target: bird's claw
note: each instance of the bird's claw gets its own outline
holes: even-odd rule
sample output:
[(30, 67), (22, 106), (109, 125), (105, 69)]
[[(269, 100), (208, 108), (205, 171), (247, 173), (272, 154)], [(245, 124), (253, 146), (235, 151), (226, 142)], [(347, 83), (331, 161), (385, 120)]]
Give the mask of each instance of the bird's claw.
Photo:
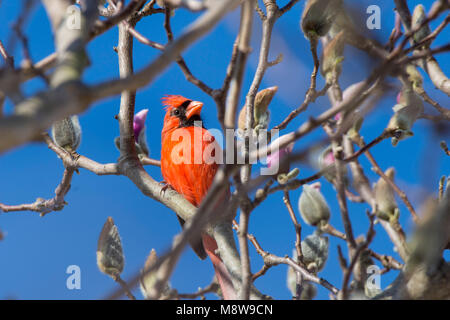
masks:
[(164, 196), (165, 192), (170, 186), (166, 181), (162, 181), (159, 183), (163, 184), (163, 185), (160, 191), (160, 196)]

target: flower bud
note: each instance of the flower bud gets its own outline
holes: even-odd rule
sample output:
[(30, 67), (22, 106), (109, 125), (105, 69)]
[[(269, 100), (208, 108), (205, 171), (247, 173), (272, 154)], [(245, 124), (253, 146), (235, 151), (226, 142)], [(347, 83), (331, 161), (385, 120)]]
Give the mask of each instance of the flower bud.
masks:
[(395, 136), (391, 140), (393, 146), (396, 146), (399, 141), (413, 135), (411, 129), (414, 123), (423, 112), (424, 110), (424, 106), (422, 101), (420, 97), (414, 92), (410, 89), (404, 89), (401, 93), (397, 98), (399, 103), (393, 107), (395, 113), (390, 120), (387, 127), (388, 130), (395, 130), (396, 132)]
[(117, 227), (116, 227), (112, 218), (108, 217), (99, 236), (97, 250), (97, 264), (100, 271), (114, 278), (122, 273), (124, 266), (124, 259), (122, 246), (120, 236)]
[(362, 126), (364, 119), (359, 111), (356, 110), (349, 115), (350, 118), (351, 116), (352, 125), (348, 131), (347, 132), (348, 137), (352, 139), (352, 138), (357, 137)]
[[(144, 267), (141, 271), (140, 286), (141, 292), (144, 298), (149, 299), (152, 297), (151, 291), (158, 280), (156, 270), (153, 272), (147, 272), (156, 262), (158, 258), (157, 257), (156, 250), (152, 249), (145, 263)], [(161, 297), (170, 295), (171, 290), (170, 286), (167, 282), (162, 290)]]
[(147, 144), (146, 131), (146, 127), (145, 123), (149, 109), (144, 109), (135, 114), (133, 121), (133, 127), (136, 144), (140, 147), (141, 152), (139, 153), (145, 153), (148, 157), (149, 151), (149, 149)]
[[(277, 85), (262, 90), (257, 93), (255, 97), (254, 106), (254, 124), (253, 128), (257, 127), (266, 129), (268, 125), (269, 119), (269, 114), (268, 107), (278, 89)], [(246, 130), (246, 123), (247, 109), (244, 105), (239, 114), (238, 121), (238, 128), (242, 130)]]
[(294, 168), (294, 169), (290, 171), (287, 173), (282, 173), (278, 174), (277, 179), (278, 183), (282, 185), (287, 183), (291, 180), (296, 178), (300, 172), (301, 171), (297, 168)]
[[(427, 18), (427, 16), (423, 5), (419, 3), (415, 8), (413, 12), (411, 24), (411, 28), (415, 30), (415, 29), (419, 28), (422, 24)], [(430, 28), (428, 24), (426, 24), (416, 32), (413, 37), (415, 43), (419, 43), (420, 42), (430, 34), (431, 32)]]
[(329, 31), (336, 16), (340, 10), (342, 1), (340, 0), (310, 0), (306, 3), (301, 19), (301, 28), (304, 33), (306, 38), (310, 39), (324, 36)]
[(299, 210), (304, 221), (309, 224), (314, 226), (318, 225), (322, 221), (328, 221), (330, 217), (330, 210), (328, 205), (325, 199), (318, 188), (313, 187), (315, 186), (303, 184), (303, 190), (299, 199)]
[(321, 68), (321, 73), (325, 78), (327, 84), (332, 84), (336, 82), (341, 73), (342, 69), (342, 62), (344, 59), (343, 55), (344, 47), (344, 31), (342, 31), (334, 37), (325, 47), (323, 51), (322, 61)]
[[(302, 284), (300, 296), (300, 300), (312, 300), (317, 294), (317, 290), (316, 286), (312, 283), (308, 281), (302, 281)], [(297, 277), (296, 273), (292, 267), (288, 267), (287, 278), (287, 286), (293, 297), (297, 296)], [(297, 260), (297, 253), (295, 249), (293, 251), (293, 258), (296, 262)]]
[[(319, 169), (321, 170), (325, 170), (323, 175), (329, 182), (333, 183), (336, 177), (336, 173), (337, 173), (335, 165), (335, 159), (332, 148), (333, 147), (329, 146), (319, 155), (318, 161)], [(347, 173), (347, 169), (346, 166), (342, 166), (342, 176), (346, 178), (343, 179), (346, 180)]]
[(301, 247), (303, 256), (303, 261), (307, 267), (307, 269), (315, 273), (321, 271), (325, 265), (328, 257), (328, 250), (329, 246), (328, 241), (328, 237), (321, 235), (316, 231), (311, 235), (307, 236), (301, 243)]
[[(135, 140), (135, 145), (136, 151), (138, 155), (144, 155), (149, 156), (149, 150), (147, 142), (146, 133), (146, 125), (145, 123), (149, 109), (143, 109), (134, 115), (133, 124), (133, 128)], [(120, 137), (115, 137), (114, 142), (118, 150), (120, 151)]]
[[(289, 143), (286, 147), (282, 148), (280, 148), (276, 151), (272, 152), (271, 154), (267, 156), (267, 164), (268, 168), (274, 167), (278, 167), (278, 171), (277, 172), (278, 174), (283, 173), (288, 173), (290, 169), (290, 164), (288, 163), (283, 163), (284, 158), (289, 155), (292, 151), (293, 149), (294, 143)], [(275, 146), (277, 144), (283, 139), (284, 139), (284, 136), (281, 136), (273, 141), (273, 142), (270, 144)]]
[[(374, 187), (375, 200), (377, 208), (376, 216), (383, 220), (390, 221), (391, 219), (395, 219), (398, 215), (398, 209), (396, 201), (394, 195), (394, 191), (392, 187), (381, 177), (380, 177), (378, 181)], [(394, 180), (395, 171), (393, 167), (386, 169), (385, 174), (389, 179)]]
[(423, 84), (423, 78), (422, 76), (415, 66), (411, 64), (408, 64), (406, 68), (406, 71), (408, 75), (408, 79), (412, 84), (414, 89), (417, 90), (418, 88), (422, 88)]
[[(300, 300), (312, 300), (317, 294), (317, 289), (315, 285), (308, 281), (303, 281), (300, 296)], [(287, 280), (287, 286), (293, 297), (295, 297), (297, 293), (296, 287), (297, 289), (296, 273), (292, 267), (288, 267)]]
[(81, 127), (79, 121), (78, 115), (74, 115), (67, 118), (57, 121), (53, 123), (51, 131), (53, 140), (57, 145), (65, 149), (70, 152), (75, 151), (79, 147), (81, 140)]
[[(161, 0), (156, 0), (156, 2), (159, 7), (164, 9), (166, 6), (172, 9), (178, 8), (181, 1), (162, 0)], [(172, 15), (173, 17), (174, 13), (172, 10)]]

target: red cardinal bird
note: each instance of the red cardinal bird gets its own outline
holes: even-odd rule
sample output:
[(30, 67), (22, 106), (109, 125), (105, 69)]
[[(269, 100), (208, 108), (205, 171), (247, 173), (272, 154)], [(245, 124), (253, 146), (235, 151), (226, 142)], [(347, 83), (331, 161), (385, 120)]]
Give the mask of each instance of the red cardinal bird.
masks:
[[(195, 206), (198, 207), (212, 183), (219, 166), (215, 160), (215, 152), (221, 152), (220, 147), (211, 134), (203, 127), (200, 116), (203, 103), (190, 100), (181, 96), (170, 95), (163, 98), (163, 103), (166, 107), (166, 112), (162, 134), (161, 167), (162, 174), (165, 182)], [(215, 254), (217, 243), (213, 238), (203, 233), (201, 241), (191, 243), (192, 248), (202, 260), (209, 256), (213, 264), (225, 300), (236, 298), (234, 289), (231, 282), (231, 278), (220, 257)], [(182, 226), (185, 220), (178, 216), (179, 220)]]

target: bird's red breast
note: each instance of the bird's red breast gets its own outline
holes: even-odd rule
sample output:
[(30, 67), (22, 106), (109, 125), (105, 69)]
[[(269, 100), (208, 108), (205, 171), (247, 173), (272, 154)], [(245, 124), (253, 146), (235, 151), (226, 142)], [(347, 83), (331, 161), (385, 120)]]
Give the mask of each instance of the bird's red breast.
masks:
[(213, 181), (215, 175), (218, 169), (218, 165), (215, 160), (216, 152), (220, 152), (220, 147), (211, 134), (205, 128), (194, 126), (180, 127), (167, 131), (162, 138), (161, 163), (161, 169), (164, 180), (174, 189), (194, 205), (199, 206), (203, 198), (206, 194)]

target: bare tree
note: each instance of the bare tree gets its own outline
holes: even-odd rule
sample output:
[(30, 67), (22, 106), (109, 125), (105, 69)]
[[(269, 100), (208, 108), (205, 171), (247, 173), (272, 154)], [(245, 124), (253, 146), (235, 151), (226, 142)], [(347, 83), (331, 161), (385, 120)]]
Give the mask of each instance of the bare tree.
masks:
[[(183, 230), (173, 241), (173, 247), (158, 258), (153, 251), (142, 272), (127, 280), (122, 280), (123, 262), (122, 247), (117, 228), (111, 218), (106, 222), (98, 243), (98, 264), (101, 271), (111, 276), (121, 286), (106, 298), (117, 298), (125, 294), (131, 299), (135, 299), (130, 290), (140, 283), (148, 299), (193, 299), (219, 290), (216, 281), (195, 293), (181, 294), (167, 283), (184, 248), (202, 231), (216, 239), (220, 257), (232, 278), (232, 286), (240, 299), (270, 299), (270, 292), (260, 293), (253, 283), (269, 269), (280, 264), (289, 265), (288, 283), (295, 299), (312, 298), (316, 285), (326, 287), (332, 299), (450, 299), (450, 264), (443, 259), (443, 251), (450, 246), (450, 185), (444, 176), (439, 183), (437, 199), (430, 199), (419, 213), (395, 181), (393, 168), (382, 170), (370, 148), (389, 138), (396, 145), (413, 134), (412, 126), (420, 118), (438, 126), (448, 126), (450, 109), (433, 100), (424, 89), (421, 68), (440, 92), (450, 95), (450, 82), (434, 56), (450, 50), (450, 43), (437, 47), (432, 42), (449, 28), (450, 4), (448, 0), (436, 0), (428, 12), (419, 4), (412, 13), (405, 0), (396, 0), (396, 25), (385, 45), (370, 38), (359, 30), (342, 0), (305, 0), (300, 26), (310, 45), (314, 66), (304, 100), (278, 125), (268, 128), (267, 113), (278, 87), (261, 90), (261, 84), (267, 70), (282, 62), (282, 54), (274, 62), (268, 59), (274, 25), (294, 6), (301, 5), (299, 0), (290, 0), (280, 7), (276, 0), (129, 0), (87, 1), (41, 0), (52, 26), (56, 52), (36, 63), (31, 61), (26, 38), (20, 29), (35, 1), (29, 1), (13, 28), (24, 49), (25, 61), (19, 68), (1, 41), (0, 52), (5, 61), (0, 73), (0, 149), (2, 153), (33, 141), (40, 141), (60, 158), (66, 169), (52, 199), (38, 199), (31, 203), (14, 205), (0, 204), (1, 212), (34, 211), (42, 216), (65, 207), (65, 199), (75, 172), (82, 168), (98, 175), (121, 175), (130, 179), (143, 194), (173, 210), (185, 223)], [(136, 132), (135, 95), (173, 64), (177, 64), (187, 79), (215, 101), (222, 130), (239, 129), (243, 142), (227, 141), (224, 154), (238, 151), (246, 161), (221, 164), (207, 195), (198, 208), (174, 190), (159, 183), (146, 172), (144, 165), (160, 166), (159, 160), (149, 158), (142, 130)], [(239, 8), (241, 19), (229, 65), (220, 88), (213, 88), (195, 76), (182, 56), (184, 51), (210, 32), (226, 14)], [(76, 152), (82, 135), (77, 115), (94, 106), (97, 101), (120, 94), (121, 100), (118, 116), (120, 137), (115, 140), (121, 155), (115, 163), (100, 163)], [(296, 233), (294, 256), (278, 256), (265, 250), (254, 235), (248, 233), (251, 213), (271, 195), (279, 192), (283, 193), (283, 200)], [(117, 51), (120, 77), (89, 86), (80, 79), (88, 61), (85, 45), (107, 30), (115, 27), (119, 29)], [(370, 112), (393, 87), (388, 77), (394, 78), (400, 88), (392, 117), (376, 139), (366, 142), (359, 132)], [(356, 47), (376, 62), (367, 78), (342, 89), (339, 83), (345, 46)], [(347, 246), (346, 255), (339, 246), (339, 261), (343, 274), (343, 283), (334, 285), (319, 275), (329, 252), (327, 235), (344, 240)], [(335, 188), (344, 230), (340, 232), (329, 223), (330, 214), (327, 202), (315, 181), (324, 176)], [(167, 44), (153, 42), (134, 28), (143, 19), (152, 19), (152, 15), (163, 15)], [(370, 227), (366, 234), (359, 237), (354, 234), (348, 202), (365, 202)], [(397, 279), (383, 292), (374, 286), (368, 270), (376, 259), (384, 266), (383, 272), (400, 269)], [(375, 222), (381, 224), (402, 260), (371, 250)], [(132, 53), (134, 39), (160, 52), (156, 59), (140, 70), (134, 70)], [(171, 23), (173, 10), (201, 11), (201, 15), (177, 37), (172, 34)], [(286, 130), (317, 98), (328, 95), (329, 109), (302, 122), (292, 132)], [(324, 149), (317, 160), (317, 173), (308, 177), (298, 177), (299, 171), (289, 167), (298, 162), (305, 162), (317, 147)], [(404, 202), (416, 226), (409, 242), (398, 219), (399, 211), (394, 194)], [(47, 90), (32, 96), (24, 96), (20, 89), (25, 81), (39, 76), (49, 84)], [(250, 88), (244, 92), (243, 77), (249, 54), (259, 55), (259, 59)], [(326, 137), (297, 152), (292, 151), (292, 143), (322, 129)], [(269, 174), (252, 175), (252, 164), (265, 158), (279, 169)], [(258, 49), (252, 52), (250, 46), (254, 18), (262, 20), (262, 38)], [(253, 274), (250, 267), (249, 245), (253, 245), (265, 262), (260, 270)], [(362, 156), (367, 158), (379, 179), (373, 186), (359, 160)], [(299, 203), (301, 220), (291, 202), (290, 191), (303, 187)], [(254, 136), (272, 138), (276, 129), (284, 134), (266, 144), (254, 143)], [(313, 225), (316, 231), (308, 237), (302, 235), (302, 223)], [(13, 114), (2, 113), (5, 98), (14, 104)], [(234, 186), (230, 200), (223, 207), (223, 200), (230, 183)], [(441, 142), (443, 152), (436, 157), (446, 157), (450, 154), (446, 142)], [(317, 80), (322, 75), (326, 86), (318, 89)], [(424, 101), (435, 109), (432, 114), (425, 111)], [(219, 206), (224, 210), (220, 217), (212, 216)], [(433, 31), (429, 23), (436, 20), (442, 21)], [(245, 96), (245, 104), (241, 109), (239, 105), (240, 96)], [(233, 228), (240, 242), (235, 244)], [(52, 136), (45, 132), (51, 127)]]

